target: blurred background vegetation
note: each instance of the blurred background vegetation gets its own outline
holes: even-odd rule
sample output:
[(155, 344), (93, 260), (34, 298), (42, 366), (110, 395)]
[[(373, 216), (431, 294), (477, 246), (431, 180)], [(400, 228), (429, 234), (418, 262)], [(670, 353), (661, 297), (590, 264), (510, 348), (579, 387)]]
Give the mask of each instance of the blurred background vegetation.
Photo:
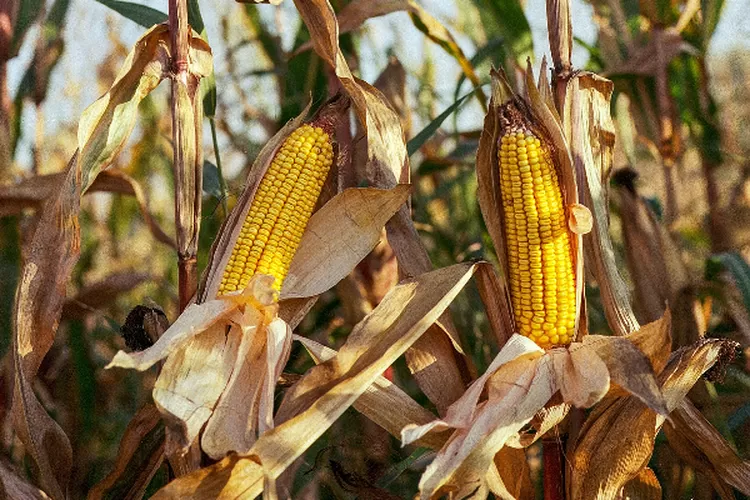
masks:
[[(573, 3), (574, 65), (606, 75), (616, 83), (612, 109), (617, 126), (615, 169), (604, 180), (611, 185), (612, 237), (641, 322), (656, 319), (667, 301), (676, 312), (676, 345), (693, 342), (698, 334), (733, 337), (745, 348), (721, 385), (701, 381), (690, 396), (744, 458), (750, 454), (750, 266), (750, 18), (749, 0), (646, 2), (599, 0)], [(102, 369), (123, 344), (119, 331), (129, 311), (138, 304), (161, 307), (172, 321), (177, 315), (177, 268), (174, 250), (154, 237), (154, 225), (173, 235), (172, 157), (167, 85), (143, 100), (136, 132), (111, 169), (126, 175), (128, 188), (86, 195), (81, 214), (81, 258), (75, 269), (55, 346), (46, 357), (35, 387), (41, 401), (68, 434), (74, 447), (73, 497), (81, 497), (111, 469), (123, 431), (139, 407), (149, 401), (154, 374)], [(151, 23), (165, 20), (166, 2), (138, 4), (108, 0), (21, 0), (16, 22), (0, 56), (2, 71), (0, 132), (0, 340), (4, 384), (8, 384), (12, 305), (22, 252), (46, 180), (63, 170), (74, 149), (78, 115), (109, 87), (133, 42)], [(412, 161), (414, 218), (436, 266), (494, 256), (479, 213), (473, 164), (483, 113), (479, 98), (462, 98), (473, 89), (453, 53), (426, 37), (408, 14), (401, 12), (366, 21), (364, 26), (342, 36), (341, 45), (352, 68), (385, 91), (402, 117)], [(263, 143), (312, 98), (317, 105), (326, 97), (329, 79), (324, 65), (312, 51), (296, 52), (309, 38), (290, 1), (276, 7), (226, 2), (191, 3), (192, 25), (206, 37), (214, 50), (216, 102), (206, 101), (204, 199), (199, 260), (201, 268), (220, 224), (242, 190), (245, 174)], [(414, 490), (424, 463), (422, 450), (407, 449), (363, 417), (350, 410), (305, 456), (296, 475), (298, 497), (352, 498), (374, 486), (396, 493)], [(492, 64), (511, 73), (530, 56), (538, 62), (548, 50), (543, 2), (423, 0), (420, 4), (448, 28), (484, 84)], [(451, 307), (465, 346), (480, 373), (496, 353), (475, 288), (469, 290)], [(336, 347), (359, 318), (341, 293), (332, 290), (321, 299), (298, 332)], [(661, 438), (651, 463), (669, 498), (713, 498), (710, 484), (699, 472), (675, 458)], [(29, 467), (7, 420), (8, 389), (0, 396), (3, 453), (20, 468)], [(608, 332), (594, 286), (588, 290), (591, 331)], [(430, 405), (399, 362), (392, 375), (421, 403)], [(312, 362), (296, 349), (286, 371), (301, 374)], [(165, 482), (165, 465), (153, 480), (152, 491)], [(528, 451), (538, 477), (538, 449)], [(331, 0), (336, 11), (344, 8), (348, 0)]]

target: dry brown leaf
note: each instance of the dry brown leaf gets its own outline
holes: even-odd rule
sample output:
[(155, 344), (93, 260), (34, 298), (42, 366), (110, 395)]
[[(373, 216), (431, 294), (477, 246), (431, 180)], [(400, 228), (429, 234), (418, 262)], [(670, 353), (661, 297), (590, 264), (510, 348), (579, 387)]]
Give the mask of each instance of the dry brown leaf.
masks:
[[(657, 414), (634, 396), (621, 398), (611, 397), (606, 400), (587, 418), (570, 461), (567, 482), (571, 499), (587, 499), (600, 494), (605, 498), (615, 497), (626, 483), (636, 477), (646, 465), (652, 454), (655, 436), (665, 421), (665, 416)], [(726, 341), (712, 340), (675, 351), (659, 377), (661, 388), (669, 412), (679, 406), (689, 390), (704, 372), (723, 356), (727, 346)]]
[[(391, 0), (374, 2), (369, 0), (354, 0), (346, 5), (337, 15), (339, 34), (344, 34), (359, 28), (369, 19), (386, 15), (394, 12), (405, 11), (409, 13), (415, 26), (431, 40), (442, 48), (450, 55), (456, 59), (467, 78), (476, 86), (480, 83), (472, 65), (447, 29), (414, 0)], [(309, 50), (315, 41), (303, 44), (294, 54)], [(478, 97), (482, 105), (486, 107), (484, 94), (479, 90)]]
[(612, 82), (592, 73), (580, 72), (567, 82), (565, 100), (565, 132), (570, 144), (575, 170), (585, 181), (581, 187), (585, 201), (593, 216), (593, 230), (584, 241), (586, 259), (600, 287), (603, 304), (608, 323), (617, 335), (623, 335), (638, 330), (639, 325), (630, 307), (629, 292), (619, 273), (609, 232), (609, 214), (606, 188), (613, 163), (614, 127), (610, 114), (610, 101), (613, 88)]
[(640, 471), (636, 477), (627, 483), (625, 485), (618, 498), (625, 500), (660, 500), (663, 498), (660, 484), (654, 473), (650, 468), (646, 467)]
[[(391, 56), (386, 67), (374, 82), (374, 86), (379, 89), (401, 119), (401, 125), (405, 137), (411, 137), (411, 127), (412, 123), (411, 112), (411, 108), (409, 104), (406, 83), (406, 71), (401, 63), (396, 56)], [(340, 16), (338, 21), (342, 22)], [(353, 4), (348, 4), (346, 8)]]
[(19, 475), (13, 468), (13, 467), (4, 460), (0, 460), (0, 498), (18, 500), (41, 500), (50, 498), (42, 491), (30, 484)]
[(477, 265), (460, 264), (428, 273), (399, 285), (390, 292), (376, 309), (355, 328), (336, 357), (313, 368), (288, 392), (277, 416), (278, 426), (261, 436), (246, 457), (230, 456), (215, 465), (180, 478), (167, 485), (154, 498), (253, 498), (263, 491), (264, 478), (275, 479), (327, 429), (378, 377), (393, 362), (432, 324), (468, 281)]
[(689, 400), (685, 399), (675, 411), (670, 415), (671, 421), (666, 423), (664, 429), (669, 442), (670, 446), (680, 458), (691, 466), (699, 473), (707, 476), (716, 490), (721, 493), (729, 490), (728, 498), (733, 498), (730, 486), (735, 488), (745, 495), (750, 495), (750, 461), (741, 459), (738, 455), (721, 435)]
[(106, 94), (84, 111), (79, 124), (78, 137), (79, 153), (72, 158), (64, 178), (42, 209), (41, 219), (32, 238), (21, 274), (14, 315), (13, 349), (15, 381), (12, 407), (15, 429), (38, 468), (40, 484), (53, 499), (64, 499), (72, 463), (72, 450), (65, 434), (39, 403), (31, 388), (31, 383), (42, 361), (53, 341), (62, 310), (66, 285), (79, 253), (79, 235), (78, 216), (81, 195), (121, 149), (134, 125), (138, 104), (162, 79), (169, 57), (164, 44), (167, 28), (157, 25), (141, 37), (128, 57), (111, 88)]
[(150, 275), (146, 273), (140, 273), (132, 271), (126, 271), (113, 274), (94, 284), (87, 286), (80, 290), (76, 296), (66, 301), (63, 307), (62, 316), (63, 319), (82, 318), (91, 312), (104, 307), (110, 303), (122, 293), (128, 292), (145, 281), (149, 279)]
[[(409, 424), (425, 424), (435, 419), (435, 415), (420, 405), (401, 389), (381, 375), (353, 404), (354, 408), (394, 436), (400, 437), (402, 429)], [(337, 354), (337, 352), (310, 339), (295, 336), (295, 340), (300, 341), (312, 355), (316, 363), (327, 361)], [(448, 436), (443, 434), (429, 434), (423, 438), (415, 442), (415, 445), (438, 449), (444, 444)]]
[(280, 299), (303, 298), (318, 295), (331, 288), (347, 275), (380, 241), (382, 228), (409, 196), (411, 186), (399, 185), (390, 192), (376, 189), (348, 189), (333, 198), (314, 214), (310, 220), (300, 243), (304, 251), (296, 254), (290, 268), (282, 289)]
[(162, 463), (164, 455), (164, 446), (165, 434), (160, 414), (154, 405), (148, 404), (139, 410), (130, 422), (121, 440), (117, 459), (113, 470), (90, 490), (87, 496), (87, 500), (98, 500), (104, 498), (111, 498), (114, 494), (119, 498), (133, 500), (142, 498), (149, 483)]
[[(53, 174), (35, 176), (24, 180), (17, 184), (6, 186), (0, 186), (0, 217), (22, 213), (27, 208), (39, 209), (45, 200), (51, 197), (65, 176), (65, 172)], [(138, 182), (115, 168), (99, 172), (87, 193), (98, 192), (110, 192), (131, 195), (135, 196), (144, 220), (157, 240), (176, 249), (176, 242), (164, 232), (150, 213), (145, 193)]]

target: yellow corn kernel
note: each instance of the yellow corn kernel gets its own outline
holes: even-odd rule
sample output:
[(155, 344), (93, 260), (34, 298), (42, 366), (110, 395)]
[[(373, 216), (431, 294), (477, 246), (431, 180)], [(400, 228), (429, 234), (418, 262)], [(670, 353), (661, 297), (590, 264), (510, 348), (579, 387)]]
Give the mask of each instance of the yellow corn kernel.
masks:
[(280, 290), (305, 228), (309, 220), (333, 161), (333, 149), (330, 137), (322, 128), (311, 125), (303, 125), (290, 134), (276, 153), (256, 192), (223, 275), (218, 294), (244, 289), (252, 276), (257, 273), (267, 274), (275, 277), (274, 288)]
[(521, 120), (508, 119), (499, 141), (498, 155), (506, 244), (506, 250), (511, 299), (517, 331), (530, 338), (543, 348), (569, 344), (574, 338), (576, 287), (571, 243), (559, 180), (548, 145), (533, 133)]

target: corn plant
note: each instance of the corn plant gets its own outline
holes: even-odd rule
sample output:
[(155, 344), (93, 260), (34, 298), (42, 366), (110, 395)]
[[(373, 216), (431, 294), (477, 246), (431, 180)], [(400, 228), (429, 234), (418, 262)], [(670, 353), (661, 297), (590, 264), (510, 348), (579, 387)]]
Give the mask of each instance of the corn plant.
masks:
[[(693, 248), (681, 239), (676, 183), (680, 118), (700, 150), (711, 222), (723, 220), (716, 199), (716, 116), (703, 73), (701, 115), (679, 83), (701, 65), (721, 6), (594, 3), (601, 29), (589, 71), (573, 67), (571, 2), (558, 0), (545, 3), (551, 60), (534, 63), (530, 29), (520, 2), (474, 1), (460, 11), (467, 33), (429, 12), (435, 5), (408, 0), (387, 2), (310, 0), (241, 2), (221, 22), (220, 35), (204, 24), (197, 1), (169, 0), (167, 12), (127, 2), (97, 1), (146, 29), (130, 50), (120, 46), (102, 71), (106, 90), (77, 120), (76, 147), (56, 173), (42, 173), (44, 134), (38, 131), (27, 179), (13, 161), (21, 141), (23, 106), (48, 109), (46, 84), (61, 52), (68, 3), (60, 0), (44, 16), (44, 2), (0, 2), (0, 85), (4, 113), (0, 122), (0, 273), (16, 291), (12, 303), (5, 299), (9, 350), (1, 372), (4, 433), (0, 489), (8, 498), (489, 498), (675, 498), (750, 495), (750, 464), (746, 459), (747, 367), (735, 361), (739, 345), (747, 350), (750, 268), (724, 226), (709, 230), (712, 254), (688, 260)], [(390, 54), (379, 77), (365, 81), (367, 30), (377, 18), (409, 20), (418, 35), (437, 48), (415, 71)], [(632, 171), (638, 170), (637, 135), (658, 152), (667, 208), (663, 218), (638, 192)], [(34, 22), (43, 24), (32, 65), (11, 108), (5, 85), (6, 67)], [(439, 114), (437, 61), (448, 61), (457, 79), (453, 103)], [(633, 67), (640, 51), (632, 29), (644, 26), (657, 57), (653, 69)], [(703, 52), (680, 55), (672, 52), (676, 38), (698, 42)], [(101, 208), (88, 193), (118, 193), (101, 224)], [(203, 120), (208, 118), (214, 164), (204, 160)], [(659, 120), (629, 118), (639, 99), (644, 116), (655, 106)], [(216, 64), (211, 44), (225, 43), (226, 64)], [(168, 79), (171, 96), (162, 103), (155, 88)], [(614, 45), (605, 20), (623, 37)], [(474, 125), (459, 131), (459, 112)], [(241, 168), (225, 178), (228, 163)]]

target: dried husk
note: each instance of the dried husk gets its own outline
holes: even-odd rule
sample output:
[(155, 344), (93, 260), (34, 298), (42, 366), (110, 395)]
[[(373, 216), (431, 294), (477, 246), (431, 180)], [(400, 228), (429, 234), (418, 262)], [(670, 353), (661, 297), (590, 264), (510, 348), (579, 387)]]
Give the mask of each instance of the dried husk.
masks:
[(378, 379), (379, 375), (399, 357), (438, 317), (468, 281), (476, 268), (477, 264), (460, 264), (448, 268), (437, 270), (401, 284), (392, 290), (375, 310), (357, 326), (335, 357), (310, 370), (287, 394), (280, 409), (276, 427), (260, 436), (246, 456), (231, 455), (215, 465), (175, 480), (157, 493), (154, 498), (253, 498), (262, 492), (266, 478), (271, 483), (301, 454), (352, 404)]
[[(533, 439), (518, 433), (533, 420), (559, 390), (563, 402), (581, 407), (591, 407), (611, 390), (611, 382), (621, 391), (625, 388), (646, 404), (662, 414), (669, 412), (653, 375), (652, 366), (661, 364), (662, 351), (642, 353), (634, 342), (642, 342), (642, 338), (660, 335), (661, 344), (669, 346), (669, 315), (629, 337), (619, 338), (590, 335), (568, 347), (544, 351), (525, 336), (513, 335), (483, 375), (473, 383), (462, 397), (450, 407), (445, 417), (426, 424), (407, 426), (402, 432), (402, 442), (407, 443), (436, 431), (454, 428), (454, 433), (425, 472), (420, 483), (421, 498), (431, 498), (441, 492), (491, 486), (493, 492), (509, 499), (507, 488), (491, 468), (497, 453), (505, 446), (520, 448), (528, 445), (565, 417), (567, 406), (558, 404), (546, 415), (542, 415), (540, 426), (545, 426)], [(479, 399), (486, 390), (486, 401)], [(654, 355), (653, 362), (647, 355)]]
[[(652, 454), (655, 436), (665, 421), (666, 415), (659, 415), (633, 396), (623, 397), (611, 396), (604, 400), (587, 419), (570, 458), (567, 480), (569, 499), (585, 499), (600, 495), (605, 498), (614, 497), (626, 483), (636, 477), (646, 465)], [(724, 340), (707, 340), (675, 352), (659, 376), (659, 380), (668, 411), (673, 411), (680, 405), (689, 390), (704, 372), (723, 357), (729, 343)]]
[(628, 289), (619, 273), (609, 232), (609, 219), (608, 200), (606, 188), (613, 163), (614, 127), (610, 113), (610, 101), (613, 88), (613, 83), (593, 73), (579, 72), (566, 81), (563, 119), (565, 134), (569, 139), (574, 169), (578, 178), (582, 199), (593, 215), (593, 230), (584, 241), (586, 259), (601, 291), (602, 302), (609, 325), (617, 335), (624, 335), (637, 330), (640, 326), (631, 308)]

